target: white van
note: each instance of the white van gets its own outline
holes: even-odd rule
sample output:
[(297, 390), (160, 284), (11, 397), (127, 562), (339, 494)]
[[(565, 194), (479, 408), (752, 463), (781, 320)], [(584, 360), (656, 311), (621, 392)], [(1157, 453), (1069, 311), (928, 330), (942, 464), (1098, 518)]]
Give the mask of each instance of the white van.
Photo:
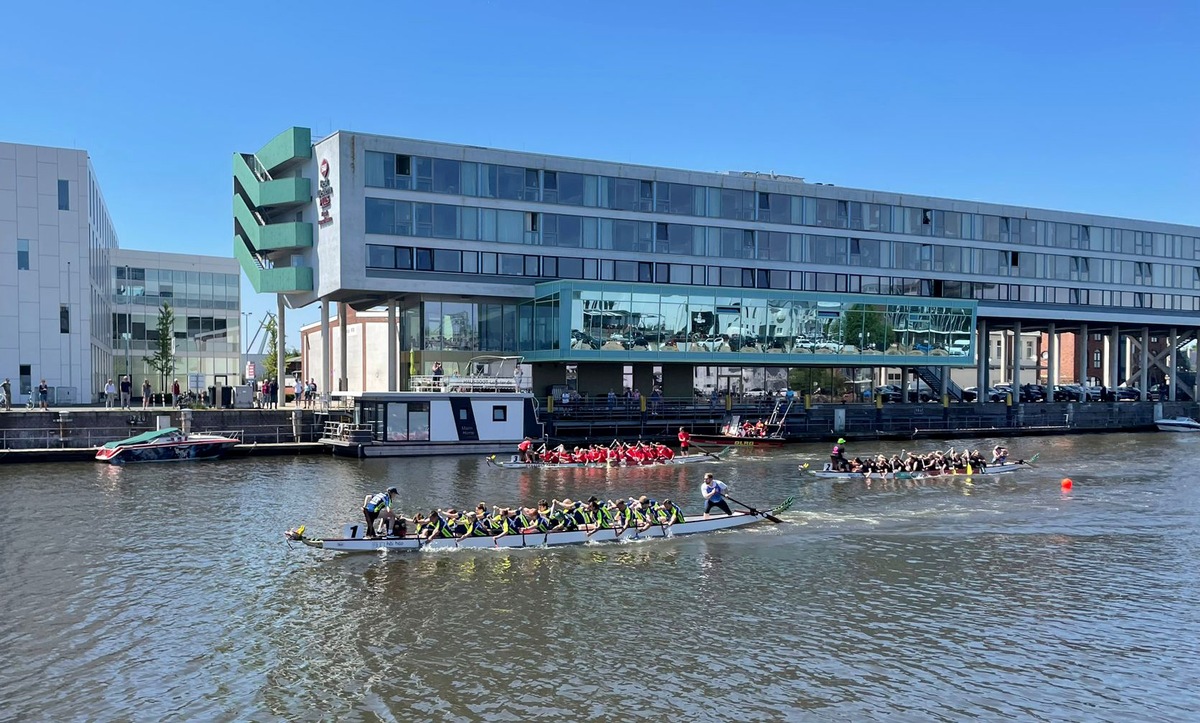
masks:
[(970, 354), (972, 343), (970, 340), (964, 340), (960, 339), (952, 343), (948, 349), (948, 354), (952, 356), (967, 356)]

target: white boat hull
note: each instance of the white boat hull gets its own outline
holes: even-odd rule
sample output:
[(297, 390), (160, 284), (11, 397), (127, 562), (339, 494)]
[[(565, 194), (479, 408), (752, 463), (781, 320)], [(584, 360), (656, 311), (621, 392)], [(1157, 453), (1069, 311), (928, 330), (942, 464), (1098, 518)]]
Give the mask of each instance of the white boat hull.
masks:
[(639, 540), (683, 536), (727, 530), (759, 523), (765, 519), (761, 513), (736, 512), (731, 515), (720, 514), (706, 518), (702, 516), (689, 516), (683, 521), (670, 526), (654, 525), (640, 532), (630, 527), (618, 534), (614, 529), (600, 529), (591, 534), (581, 531), (537, 533), (507, 535), (494, 540), (491, 536), (470, 537), (459, 540), (451, 538), (438, 538), (423, 544), (414, 537), (365, 539), (360, 525), (348, 525), (343, 538), (327, 539), (313, 539), (300, 535), (298, 540), (312, 547), (338, 552), (415, 551), (431, 551), (465, 549), (488, 549), (538, 547)]
[(1188, 417), (1178, 417), (1173, 419), (1160, 419), (1154, 421), (1159, 431), (1181, 433), (1200, 432), (1200, 422)]
[[(960, 477), (1003, 474), (1014, 472), (1029, 467), (1027, 463), (1007, 463), (999, 465), (990, 465), (980, 470), (973, 470), (969, 475), (965, 470), (951, 471), (935, 471), (931, 470), (915, 472), (878, 473), (872, 473), (872, 478), (919, 479), (939, 477)], [(819, 478), (830, 479), (858, 480), (867, 478), (864, 473), (856, 472), (842, 472), (827, 470), (815, 470), (807, 469), (808, 473)]]

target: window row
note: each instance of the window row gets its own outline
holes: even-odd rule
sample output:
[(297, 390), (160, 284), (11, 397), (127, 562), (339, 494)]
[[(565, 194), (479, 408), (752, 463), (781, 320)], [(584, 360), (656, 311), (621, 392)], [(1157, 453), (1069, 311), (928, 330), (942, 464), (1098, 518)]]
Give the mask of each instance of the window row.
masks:
[(367, 244), (367, 269), (384, 271), (399, 270), (508, 276), (548, 279), (575, 279), (663, 284), (932, 297), (1096, 306), (1110, 306), (1185, 311), (1200, 310), (1200, 296), (998, 283), (803, 271), (795, 271), (656, 262), (547, 256), (390, 246)]
[(366, 203), (366, 231), (375, 234), (458, 239), (567, 248), (599, 249), (633, 253), (693, 256), (873, 268), (887, 270), (960, 273), (1012, 277), (1200, 289), (1200, 267), (1007, 250), (983, 249), (935, 244), (654, 222), (584, 217), (534, 212), (483, 209), (417, 202), (367, 198)]
[(1200, 250), (1196, 237), (1029, 219), (783, 194), (763, 191), (709, 187), (640, 179), (620, 178), (367, 151), (366, 156), (366, 186), (641, 212), (649, 212), (891, 233), (1187, 259), (1195, 259)]

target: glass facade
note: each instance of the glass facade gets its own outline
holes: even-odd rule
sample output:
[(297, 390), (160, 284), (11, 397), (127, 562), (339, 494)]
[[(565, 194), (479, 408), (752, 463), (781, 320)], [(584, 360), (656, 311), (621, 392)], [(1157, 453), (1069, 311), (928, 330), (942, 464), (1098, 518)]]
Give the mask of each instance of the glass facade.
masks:
[[(912, 299), (847, 295), (742, 291), (732, 294), (721, 288), (674, 289), (669, 286), (575, 282), (550, 282), (537, 285), (534, 299), (519, 306), (518, 351), (529, 361), (571, 360), (674, 361), (701, 364), (830, 364), (883, 366), (972, 364), (976, 307), (971, 301), (916, 301)], [(745, 355), (770, 355), (752, 363)]]
[(237, 274), (160, 269), (129, 266), (116, 266), (111, 269), (113, 375), (131, 374), (137, 380), (147, 377), (158, 392), (159, 376), (144, 362), (144, 357), (153, 355), (159, 346), (158, 312), (164, 302), (170, 304), (174, 315), (173, 342), (176, 360), (176, 377), (197, 373), (204, 373), (211, 383), (213, 375), (226, 375), (230, 384), (241, 377), (240, 278)]

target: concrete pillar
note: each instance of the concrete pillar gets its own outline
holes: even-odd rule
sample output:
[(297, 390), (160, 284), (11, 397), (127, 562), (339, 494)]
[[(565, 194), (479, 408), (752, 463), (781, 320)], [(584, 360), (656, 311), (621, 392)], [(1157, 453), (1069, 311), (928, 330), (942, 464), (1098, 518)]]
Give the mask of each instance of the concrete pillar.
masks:
[(1168, 400), (1172, 402), (1177, 400), (1176, 392), (1177, 384), (1176, 378), (1177, 366), (1176, 356), (1178, 337), (1176, 328), (1172, 327), (1169, 331), (1168, 350), (1166, 357), (1166, 365), (1169, 371)]
[(986, 320), (979, 319), (976, 335), (977, 381), (977, 398), (976, 402), (981, 404), (988, 401), (986, 392), (989, 382), (990, 360), (990, 353), (988, 341), (988, 326)]
[(319, 301), (322, 345), (321, 354), (322, 376), (320, 388), (324, 405), (328, 407), (333, 380), (331, 365), (331, 344), (329, 316), (329, 302), (323, 299)]
[(1120, 385), (1120, 370), (1122, 346), (1122, 342), (1120, 330), (1119, 326), (1113, 326), (1111, 333), (1111, 341), (1110, 366), (1108, 376), (1109, 381), (1107, 386), (1114, 387)]
[(1143, 401), (1148, 400), (1149, 386), (1149, 327), (1142, 327), (1140, 341), (1141, 345), (1140, 354), (1140, 364), (1139, 387), (1141, 391)]
[(289, 386), (286, 375), (285, 314), (284, 294), (277, 294), (277, 329), (276, 352), (276, 380), (278, 384), (276, 403), (282, 407), (286, 400), (286, 390)]
[(1089, 334), (1087, 324), (1081, 324), (1076, 343), (1076, 383), (1083, 384), (1086, 382), (1088, 363)]
[(348, 316), (348, 306), (343, 302), (338, 302), (339, 333), (339, 367), (338, 390), (343, 392), (348, 391), (348, 348), (347, 344)]
[(1055, 323), (1051, 321), (1048, 325), (1047, 337), (1048, 341), (1047, 356), (1047, 401), (1053, 401), (1053, 390), (1057, 386), (1059, 378), (1061, 361), (1059, 355), (1059, 339)]
[(387, 371), (388, 391), (394, 392), (398, 390), (398, 378), (399, 368), (397, 354), (398, 333), (397, 324), (396, 301), (389, 299), (387, 303)]
[(1022, 383), (1021, 372), (1022, 368), (1023, 352), (1022, 326), (1020, 321), (1015, 321), (1012, 334), (1013, 343), (1011, 352), (1012, 364), (1012, 373), (1011, 377), (1014, 400), (1015, 403), (1020, 400), (1020, 388)]

